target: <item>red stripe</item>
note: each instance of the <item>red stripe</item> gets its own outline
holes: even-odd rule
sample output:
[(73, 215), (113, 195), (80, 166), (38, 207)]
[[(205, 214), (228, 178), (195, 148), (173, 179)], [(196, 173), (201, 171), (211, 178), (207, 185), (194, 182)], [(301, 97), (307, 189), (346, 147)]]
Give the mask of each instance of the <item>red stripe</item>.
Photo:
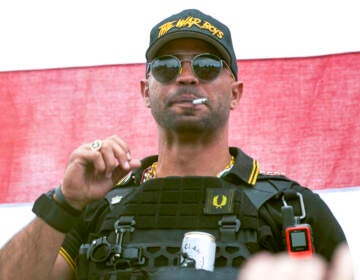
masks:
[[(357, 144), (360, 137), (360, 52), (307, 58), (244, 60), (239, 60), (239, 77), (244, 83), (244, 94), (239, 108), (232, 112), (230, 143), (239, 146), (259, 160), (261, 170), (285, 172), (288, 176), (313, 189), (360, 185), (360, 174), (357, 166), (360, 161), (360, 154)], [(148, 109), (144, 107), (140, 95), (139, 80), (144, 77), (144, 64), (132, 64), (97, 67), (74, 68), (32, 71), (0, 72), (1, 113), (0, 118), (0, 146), (1, 150), (0, 165), (1, 184), (0, 189), (0, 202), (31, 202), (41, 193), (57, 185), (61, 179), (69, 153), (81, 143), (115, 134), (122, 136), (129, 143), (134, 157), (140, 157), (156, 152), (156, 127)]]

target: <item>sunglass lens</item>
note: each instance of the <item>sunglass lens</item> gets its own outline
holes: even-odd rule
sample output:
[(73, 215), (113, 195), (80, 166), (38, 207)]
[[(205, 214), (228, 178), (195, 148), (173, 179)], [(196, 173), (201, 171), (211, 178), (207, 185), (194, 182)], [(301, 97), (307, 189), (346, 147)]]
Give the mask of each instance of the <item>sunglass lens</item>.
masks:
[(222, 61), (216, 57), (214, 57), (210, 55), (200, 55), (197, 57), (195, 57), (192, 63), (193, 70), (196, 75), (201, 79), (203, 80), (210, 81), (216, 78), (219, 74), (222, 68)]
[(155, 78), (157, 80), (162, 83), (167, 83), (173, 80), (178, 75), (180, 68), (180, 64), (178, 60), (174, 57), (166, 56), (162, 57), (160, 57), (154, 60), (153, 61), (151, 65), (151, 70), (152, 74)]

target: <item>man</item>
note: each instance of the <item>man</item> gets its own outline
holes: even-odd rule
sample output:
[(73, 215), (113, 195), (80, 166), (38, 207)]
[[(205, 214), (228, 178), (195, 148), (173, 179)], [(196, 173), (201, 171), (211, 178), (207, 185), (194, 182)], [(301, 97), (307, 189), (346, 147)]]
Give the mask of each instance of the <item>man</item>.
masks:
[[(247, 258), (260, 251), (278, 252), (287, 250), (285, 245), (285, 230), (305, 225), (307, 249), (301, 249), (301, 253), (313, 254), (312, 244), (316, 253), (329, 260), (338, 244), (345, 242), (345, 236), (336, 220), (322, 200), (309, 190), (284, 177), (259, 174), (259, 163), (237, 148), (229, 147), (229, 113), (238, 106), (242, 93), (242, 84), (237, 78), (237, 63), (229, 30), (225, 25), (215, 19), (196, 10), (185, 10), (166, 19), (155, 26), (150, 33), (150, 44), (146, 54), (147, 61), (146, 78), (141, 81), (141, 91), (145, 106), (150, 108), (158, 127), (158, 155), (141, 160), (132, 158), (129, 145), (118, 136), (114, 136), (83, 145), (73, 152), (60, 186), (39, 198), (35, 203), (33, 210), (38, 217), (4, 247), (0, 256), (3, 269), (2, 279), (15, 279), (25, 275), (30, 279), (74, 279), (75, 275), (80, 279), (158, 279), (202, 277), (236, 277), (238, 269)], [(188, 246), (180, 247), (184, 234), (191, 231), (199, 231), (212, 234), (216, 239), (217, 250), (214, 270), (210, 267), (198, 270), (199, 262), (189, 257)], [(191, 244), (190, 248), (201, 255), (201, 248)], [(210, 253), (201, 256), (203, 261), (211, 257)]]

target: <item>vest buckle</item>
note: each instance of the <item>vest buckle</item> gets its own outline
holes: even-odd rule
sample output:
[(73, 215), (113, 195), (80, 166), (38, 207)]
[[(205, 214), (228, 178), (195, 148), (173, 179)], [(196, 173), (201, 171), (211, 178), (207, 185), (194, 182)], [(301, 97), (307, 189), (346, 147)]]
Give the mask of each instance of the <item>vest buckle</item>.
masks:
[(229, 240), (233, 241), (236, 240), (236, 233), (239, 231), (241, 223), (239, 219), (238, 219), (236, 215), (230, 215), (228, 216), (224, 216), (220, 219), (218, 223), (221, 239), (222, 240)]

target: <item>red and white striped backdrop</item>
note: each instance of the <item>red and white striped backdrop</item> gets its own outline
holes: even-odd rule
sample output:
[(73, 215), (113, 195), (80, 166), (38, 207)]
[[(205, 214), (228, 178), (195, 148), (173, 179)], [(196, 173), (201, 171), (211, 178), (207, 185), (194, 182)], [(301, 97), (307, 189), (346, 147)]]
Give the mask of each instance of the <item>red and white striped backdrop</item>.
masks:
[[(239, 77), (244, 83), (244, 94), (239, 108), (231, 114), (231, 144), (239, 146), (259, 160), (263, 171), (280, 171), (312, 189), (336, 188), (360, 186), (360, 174), (358, 170), (360, 155), (357, 142), (360, 138), (360, 79), (360, 52), (315, 57), (283, 59), (238, 60)], [(130, 146), (134, 156), (142, 157), (156, 152), (156, 128), (149, 111), (142, 103), (139, 87), (139, 80), (144, 77), (144, 64), (127, 64), (121, 65), (45, 70), (0, 72), (0, 91), (2, 96), (0, 111), (1, 143), (0, 174), (2, 181), (0, 188), (0, 203), (19, 202), (31, 202), (41, 193), (59, 183), (70, 152), (82, 143), (114, 134), (121, 136)]]

